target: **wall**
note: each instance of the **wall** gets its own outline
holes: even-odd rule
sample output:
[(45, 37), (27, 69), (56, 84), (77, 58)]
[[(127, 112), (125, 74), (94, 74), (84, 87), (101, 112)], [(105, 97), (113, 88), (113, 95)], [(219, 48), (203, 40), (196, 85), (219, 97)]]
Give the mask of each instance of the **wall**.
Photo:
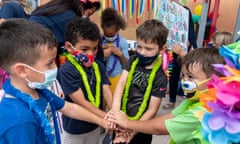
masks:
[[(220, 31), (228, 31), (232, 33), (234, 32), (234, 29), (237, 16), (238, 9), (240, 4), (240, 0), (221, 0), (220, 3), (219, 12), (219, 16), (217, 20), (217, 29)], [(202, 4), (202, 0), (196, 0), (196, 3), (192, 2), (189, 0), (187, 1), (187, 5), (191, 10), (194, 15), (194, 9), (196, 5)], [(214, 10), (213, 9), (215, 0), (210, 0), (212, 1), (211, 4), (210, 11)]]
[[(217, 27), (219, 31), (221, 31), (225, 30), (226, 31), (233, 32), (237, 15), (237, 11), (240, 4), (240, 0), (221, 0), (220, 4), (219, 13), (220, 17), (219, 15), (217, 22)], [(144, 20), (150, 18), (148, 17), (152, 17), (152, 15), (149, 16), (149, 15), (146, 11), (141, 18), (139, 20), (139, 24), (136, 24), (134, 16), (132, 19), (128, 18), (128, 28), (124, 31), (119, 32), (126, 38), (129, 39), (135, 39), (135, 31), (138, 25), (142, 23)], [(195, 6), (202, 3), (202, 0), (196, 0), (196, 3), (193, 2), (193, 0), (187, 0), (187, 5), (191, 10), (194, 15), (194, 10)], [(94, 21), (99, 25), (100, 21), (99, 17), (100, 17), (99, 13), (96, 13), (90, 18)], [(49, 1), (50, 0), (41, 0), (40, 3), (43, 4)], [(212, 1), (211, 10), (213, 9), (213, 5), (215, 1), (216, 0), (210, 0)]]

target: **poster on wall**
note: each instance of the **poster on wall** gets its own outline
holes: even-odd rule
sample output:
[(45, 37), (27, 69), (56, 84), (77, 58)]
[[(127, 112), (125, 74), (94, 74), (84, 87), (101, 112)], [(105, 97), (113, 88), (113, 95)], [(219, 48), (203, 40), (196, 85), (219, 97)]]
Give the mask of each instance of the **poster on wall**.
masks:
[(187, 10), (182, 6), (174, 2), (170, 2), (170, 0), (155, 0), (154, 14), (154, 18), (159, 20), (162, 21), (169, 30), (169, 34), (168, 36), (167, 43), (168, 49), (171, 49), (171, 46), (174, 44), (179, 44), (183, 47), (185, 51), (187, 51), (188, 35), (189, 15), (188, 10)]

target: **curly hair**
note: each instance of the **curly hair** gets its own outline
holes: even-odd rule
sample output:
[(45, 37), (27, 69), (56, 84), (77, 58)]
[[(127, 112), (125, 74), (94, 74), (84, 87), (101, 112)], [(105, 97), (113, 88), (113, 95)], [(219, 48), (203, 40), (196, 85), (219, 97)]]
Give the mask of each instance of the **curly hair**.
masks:
[(127, 25), (125, 20), (122, 16), (121, 17), (115, 9), (111, 8), (107, 8), (102, 12), (101, 21), (101, 27), (104, 28), (108, 28), (114, 25), (117, 27), (117, 31), (118, 30), (122, 29), (123, 30), (125, 29)]
[(100, 32), (98, 26), (96, 24), (85, 18), (82, 18), (76, 17), (67, 24), (65, 34), (65, 40), (70, 42), (74, 45), (78, 42), (79, 38), (83, 38), (82, 39), (94, 41), (99, 40), (100, 36)]

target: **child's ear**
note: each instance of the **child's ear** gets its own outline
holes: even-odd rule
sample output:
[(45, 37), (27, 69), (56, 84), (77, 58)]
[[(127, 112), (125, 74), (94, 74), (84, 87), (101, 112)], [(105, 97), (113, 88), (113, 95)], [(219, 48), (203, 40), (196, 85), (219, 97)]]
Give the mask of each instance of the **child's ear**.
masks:
[(66, 41), (65, 44), (65, 49), (70, 53), (72, 53), (74, 51), (74, 47), (73, 46), (70, 42)]
[(17, 63), (13, 65), (12, 68), (12, 72), (19, 77), (23, 78), (23, 79), (27, 77), (26, 68), (22, 63)]
[(160, 49), (160, 54), (161, 54), (167, 50), (167, 45), (165, 45), (167, 44), (163, 45), (161, 51)]

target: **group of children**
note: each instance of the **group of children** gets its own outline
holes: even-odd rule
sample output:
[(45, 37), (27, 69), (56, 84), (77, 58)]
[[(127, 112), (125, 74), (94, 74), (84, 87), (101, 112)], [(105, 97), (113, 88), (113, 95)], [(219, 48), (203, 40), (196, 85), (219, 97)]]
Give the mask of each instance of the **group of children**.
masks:
[[(124, 29), (126, 24), (112, 9), (107, 9), (103, 12), (101, 25), (104, 33), (102, 37), (96, 24), (85, 18), (75, 18), (66, 25), (64, 49), (63, 55), (68, 59), (59, 69), (55, 63), (57, 52), (57, 42), (52, 32), (41, 25), (27, 20), (15, 19), (4, 21), (0, 26), (0, 66), (10, 74), (10, 78), (5, 82), (1, 91), (0, 110), (0, 144), (32, 144), (36, 143), (43, 144), (61, 143), (58, 121), (56, 115), (56, 111), (62, 112), (63, 128), (62, 143), (67, 144), (95, 144), (99, 141), (100, 127), (113, 130), (113, 143), (152, 144), (152, 134), (164, 135), (169, 134), (172, 139), (172, 143), (196, 144), (204, 142), (197, 136), (202, 132), (196, 130), (201, 124), (196, 114), (209, 111), (199, 103), (199, 94), (204, 93), (212, 74), (216, 73), (211, 64), (225, 64), (224, 60), (219, 54), (217, 49), (211, 48), (199, 48), (189, 53), (181, 59), (182, 69), (182, 85), (188, 99), (184, 100), (178, 107), (168, 114), (155, 117), (161, 103), (161, 98), (165, 96), (168, 80), (161, 67), (162, 61), (161, 52), (166, 49), (168, 30), (162, 22), (153, 19), (147, 20), (137, 28), (136, 33), (137, 42), (136, 53), (129, 58), (127, 51), (126, 41), (118, 33), (120, 29)], [(64, 100), (57, 96), (47, 89), (57, 78), (59, 80), (65, 96)], [(106, 63), (105, 65), (96, 59), (101, 38)], [(103, 105), (105, 101), (110, 110), (106, 112)], [(111, 91), (110, 84), (114, 85)], [(107, 22), (105, 18), (112, 19)]]

